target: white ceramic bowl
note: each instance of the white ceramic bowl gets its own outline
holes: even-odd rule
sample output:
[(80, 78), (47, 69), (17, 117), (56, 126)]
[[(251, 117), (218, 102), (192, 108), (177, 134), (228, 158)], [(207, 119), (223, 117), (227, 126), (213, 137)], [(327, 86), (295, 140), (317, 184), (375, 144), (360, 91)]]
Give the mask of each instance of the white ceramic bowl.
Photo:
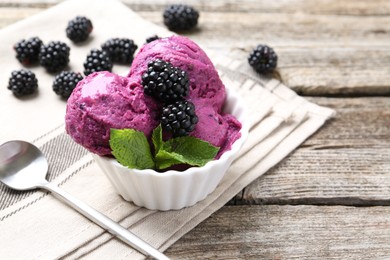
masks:
[(247, 138), (249, 129), (249, 124), (245, 108), (237, 93), (227, 88), (227, 100), (225, 103), (224, 112), (232, 114), (242, 123), (241, 136), (232, 146), (231, 150), (227, 151), (217, 160), (210, 161), (204, 167), (192, 167), (184, 171), (178, 171), (170, 170), (162, 173), (149, 169), (144, 170), (130, 169), (123, 166), (114, 159), (93, 154), (94, 158), (118, 193), (126, 200), (134, 202), (136, 205), (155, 210), (175, 210), (190, 206), (202, 200), (216, 188)]

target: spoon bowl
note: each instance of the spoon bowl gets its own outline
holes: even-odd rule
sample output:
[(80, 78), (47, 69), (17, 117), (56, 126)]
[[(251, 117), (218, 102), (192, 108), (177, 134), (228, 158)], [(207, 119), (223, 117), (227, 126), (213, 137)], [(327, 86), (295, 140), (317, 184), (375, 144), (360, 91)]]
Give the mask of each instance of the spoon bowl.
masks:
[(13, 189), (20, 190), (29, 190), (37, 188), (45, 189), (52, 192), (58, 198), (103, 228), (140, 252), (151, 257), (164, 260), (168, 258), (150, 245), (112, 220), (76, 198), (62, 190), (55, 185), (49, 182), (45, 179), (48, 169), (48, 163), (43, 153), (37, 147), (30, 143), (24, 141), (14, 140), (0, 145), (0, 182)]
[(12, 189), (21, 190), (27, 190), (34, 189), (46, 184), (47, 182), (45, 178), (48, 170), (48, 164), (46, 159), (42, 152), (35, 146), (25, 141), (9, 141), (0, 146), (0, 181)]

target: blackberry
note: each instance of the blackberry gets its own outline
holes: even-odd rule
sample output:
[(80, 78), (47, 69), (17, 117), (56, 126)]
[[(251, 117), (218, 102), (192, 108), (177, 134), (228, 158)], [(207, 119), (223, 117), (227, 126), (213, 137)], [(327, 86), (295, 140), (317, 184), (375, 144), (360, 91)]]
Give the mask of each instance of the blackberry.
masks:
[(179, 68), (175, 67), (170, 63), (162, 60), (158, 59), (149, 62), (147, 71), (142, 75), (142, 84), (144, 87), (144, 93), (148, 95), (152, 96), (164, 102), (168, 103), (183, 98), (189, 94), (189, 81), (187, 73)]
[(189, 30), (193, 28), (197, 25), (199, 16), (199, 12), (191, 6), (180, 4), (174, 4), (169, 6), (165, 9), (163, 14), (164, 24), (167, 26), (169, 30), (176, 31), (185, 30)]
[(138, 46), (135, 44), (133, 40), (125, 38), (113, 38), (108, 40), (101, 46), (103, 50), (104, 51), (108, 54), (112, 62), (115, 62), (127, 64), (131, 64), (133, 60), (134, 56), (134, 54)]
[(16, 43), (13, 47), (16, 52), (16, 57), (19, 62), (26, 66), (30, 65), (37, 62), (39, 58), (39, 54), (42, 43), (42, 41), (37, 37), (33, 37), (27, 40), (24, 39)]
[(77, 17), (69, 21), (67, 26), (66, 29), (66, 34), (69, 39), (76, 43), (78, 43), (86, 40), (93, 29), (93, 26), (91, 20), (83, 16), (77, 16)]
[(250, 54), (248, 58), (248, 61), (251, 66), (259, 73), (267, 73), (272, 71), (276, 68), (277, 64), (277, 60), (278, 58), (276, 54), (272, 48), (266, 45), (258, 45)]
[(146, 39), (146, 43), (149, 43), (156, 40), (160, 39), (161, 38), (157, 35), (152, 35), (154, 36), (151, 36), (147, 38)]
[(98, 49), (92, 49), (89, 54), (88, 54), (84, 63), (84, 73), (86, 76), (94, 72), (103, 71), (111, 71), (113, 66), (111, 60), (106, 52)]
[(164, 107), (162, 112), (161, 123), (163, 129), (167, 131), (172, 133), (173, 137), (185, 136), (189, 134), (189, 133), (193, 131), (198, 121), (198, 118), (195, 113), (195, 107), (193, 103), (189, 101), (185, 100), (180, 100), (168, 105)]
[(42, 45), (40, 49), (39, 58), (40, 65), (46, 68), (47, 71), (51, 73), (60, 71), (65, 68), (68, 64), (69, 63), (70, 49), (65, 43), (58, 41), (53, 41), (46, 45)]
[(11, 73), (11, 77), (9, 78), (8, 89), (12, 91), (15, 96), (19, 97), (27, 95), (32, 94), (35, 92), (38, 87), (38, 82), (36, 77), (34, 73), (29, 70), (27, 70), (21, 69), (23, 70), (14, 71)]
[(71, 94), (74, 88), (76, 87), (77, 83), (83, 79), (82, 75), (80, 73), (76, 73), (72, 71), (62, 71), (60, 74), (56, 75), (52, 86), (54, 92), (58, 95), (62, 97), (67, 99)]

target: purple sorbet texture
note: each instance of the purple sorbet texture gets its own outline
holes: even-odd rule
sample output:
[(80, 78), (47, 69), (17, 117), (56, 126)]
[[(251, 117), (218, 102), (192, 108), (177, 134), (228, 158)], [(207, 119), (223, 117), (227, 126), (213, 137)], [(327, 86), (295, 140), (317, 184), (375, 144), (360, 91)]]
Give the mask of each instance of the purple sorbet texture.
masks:
[(161, 59), (187, 72), (190, 82), (190, 93), (188, 99), (193, 102), (196, 100), (203, 100), (207, 102), (209, 106), (213, 106), (220, 113), (226, 98), (226, 93), (225, 88), (214, 66), (204, 51), (195, 43), (186, 37), (178, 36), (171, 36), (173, 37), (159, 39), (143, 46), (135, 58), (130, 69), (129, 77), (136, 79), (141, 83), (141, 76), (147, 69), (148, 62), (152, 60)]
[(137, 83), (133, 82), (128, 78), (119, 76), (109, 72), (97, 72), (88, 76), (79, 83), (72, 93), (67, 102), (67, 106), (65, 120), (67, 133), (78, 143), (90, 151), (99, 155), (111, 155), (111, 150), (109, 145), (110, 129), (113, 128), (119, 129), (130, 128), (143, 132), (149, 137), (154, 129), (158, 124), (158, 112), (160, 109), (151, 97), (144, 96), (143, 87)]
[(130, 69), (128, 76), (141, 84), (141, 76), (147, 69), (148, 62), (153, 60), (160, 59), (169, 62), (173, 65), (187, 72), (190, 82), (190, 92), (187, 99), (194, 103), (196, 112), (199, 120), (194, 130), (190, 135), (208, 142), (215, 146), (220, 147), (220, 150), (216, 158), (218, 158), (226, 151), (231, 149), (231, 146), (240, 136), (241, 123), (232, 115), (227, 115), (222, 113), (223, 106), (226, 99), (226, 93), (225, 88), (214, 66), (204, 51), (195, 43), (186, 37), (178, 36), (170, 37), (157, 40), (143, 46), (135, 58)]
[(214, 66), (203, 50), (195, 43), (186, 37), (178, 36), (173, 36), (168, 38), (159, 39), (143, 46), (134, 59), (128, 77), (123, 77), (107, 72), (100, 72), (89, 75), (79, 83), (68, 100), (66, 115), (66, 129), (68, 134), (78, 143), (97, 155), (110, 155), (109, 138), (110, 128), (124, 129), (129, 128), (144, 132), (149, 139), (152, 131), (159, 123), (162, 105), (149, 96), (144, 95), (141, 76), (146, 71), (149, 60), (162, 59), (187, 72), (190, 82), (190, 92), (187, 99), (194, 103), (196, 113), (199, 120), (194, 130), (190, 135), (208, 142), (220, 148), (216, 160), (225, 152), (231, 149), (232, 144), (240, 137), (241, 123), (232, 115), (223, 113), (223, 108), (226, 98), (226, 90)]

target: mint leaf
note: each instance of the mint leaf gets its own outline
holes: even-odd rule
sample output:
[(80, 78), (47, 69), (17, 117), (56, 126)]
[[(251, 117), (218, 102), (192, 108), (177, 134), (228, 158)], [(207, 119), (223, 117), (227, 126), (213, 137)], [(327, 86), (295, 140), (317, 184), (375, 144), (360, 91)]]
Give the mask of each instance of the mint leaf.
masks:
[(164, 169), (176, 164), (182, 164), (180, 163), (188, 164), (192, 166), (203, 166), (215, 157), (219, 149), (219, 148), (214, 146), (207, 142), (201, 140), (194, 137), (188, 136), (183, 137), (173, 138), (164, 143), (156, 153), (155, 160), (157, 169)]
[(147, 139), (143, 132), (137, 131), (133, 129), (110, 129), (110, 145), (112, 153), (119, 163), (130, 168), (143, 169), (165, 169), (173, 165), (182, 164), (187, 164), (193, 166), (203, 166), (215, 157), (220, 148), (214, 146), (209, 143), (191, 136), (173, 138), (165, 142), (163, 141), (161, 124), (153, 130), (152, 141), (155, 149), (155, 154), (153, 155)]
[(152, 136), (152, 140), (155, 150), (155, 154), (157, 154), (159, 150), (160, 150), (163, 143), (162, 134), (162, 128), (160, 123), (153, 131)]
[(156, 168), (162, 170), (160, 169), (165, 169), (173, 165), (184, 163), (184, 158), (179, 154), (173, 154), (164, 150), (160, 150), (156, 155), (155, 159), (156, 161)]
[(110, 132), (110, 141), (109, 141), (112, 153), (119, 163), (130, 168), (141, 169), (153, 169), (155, 165), (148, 141), (144, 133), (133, 129), (111, 129)]

